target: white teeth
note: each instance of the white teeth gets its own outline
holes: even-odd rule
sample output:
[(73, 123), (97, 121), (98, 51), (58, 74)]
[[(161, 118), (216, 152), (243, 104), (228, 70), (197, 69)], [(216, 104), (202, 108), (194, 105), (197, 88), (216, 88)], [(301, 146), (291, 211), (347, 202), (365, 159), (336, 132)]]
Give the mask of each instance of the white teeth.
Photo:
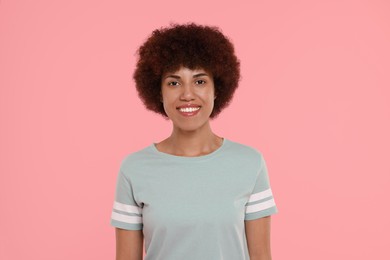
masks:
[(188, 112), (186, 113), (191, 112), (192, 112), (196, 111), (200, 109), (200, 107), (190, 107), (188, 108), (180, 108), (179, 110), (182, 112)]

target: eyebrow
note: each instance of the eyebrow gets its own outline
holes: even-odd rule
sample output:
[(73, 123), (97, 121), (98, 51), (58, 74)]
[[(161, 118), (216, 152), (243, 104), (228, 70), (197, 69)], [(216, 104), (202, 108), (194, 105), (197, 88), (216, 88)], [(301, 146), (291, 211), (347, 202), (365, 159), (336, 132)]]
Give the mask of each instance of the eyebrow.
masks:
[[(202, 76), (210, 76), (206, 73), (199, 73), (194, 75), (193, 74), (193, 78), (196, 78)], [(177, 75), (175, 75), (171, 74), (173, 75), (168, 75), (164, 78), (172, 77), (173, 78), (180, 79), (181, 77)]]

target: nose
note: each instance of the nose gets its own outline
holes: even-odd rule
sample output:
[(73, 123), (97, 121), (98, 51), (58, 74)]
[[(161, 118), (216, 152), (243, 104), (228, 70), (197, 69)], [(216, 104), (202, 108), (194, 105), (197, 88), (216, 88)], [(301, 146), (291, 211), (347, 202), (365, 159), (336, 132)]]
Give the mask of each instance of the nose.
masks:
[(194, 91), (191, 85), (189, 84), (183, 84), (182, 91), (180, 98), (182, 100), (188, 101), (196, 99), (195, 98), (195, 96)]

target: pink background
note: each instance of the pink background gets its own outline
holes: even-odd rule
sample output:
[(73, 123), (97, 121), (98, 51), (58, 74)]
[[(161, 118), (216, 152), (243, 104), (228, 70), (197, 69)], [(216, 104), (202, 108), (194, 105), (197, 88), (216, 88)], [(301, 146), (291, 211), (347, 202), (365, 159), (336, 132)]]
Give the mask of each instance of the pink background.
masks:
[(144, 109), (137, 96), (132, 78), (136, 49), (154, 29), (176, 22), (194, 22), (218, 26), (232, 39), (242, 64), (242, 78), (233, 103), (211, 124), (218, 135), (258, 148), (265, 156), (276, 201), (280, 212), (272, 219), (272, 246), (274, 259), (363, 259), (390, 259), (389, 247), (390, 121), (390, 5), (388, 1), (242, 1), (229, 4), (225, 1), (158, 1), (154, 3), (137, 1), (19, 1), (1, 0), (0, 5), (0, 176), (0, 259), (114, 259), (114, 228), (109, 225), (117, 172), (125, 155), (161, 140), (170, 134), (171, 125), (159, 116)]

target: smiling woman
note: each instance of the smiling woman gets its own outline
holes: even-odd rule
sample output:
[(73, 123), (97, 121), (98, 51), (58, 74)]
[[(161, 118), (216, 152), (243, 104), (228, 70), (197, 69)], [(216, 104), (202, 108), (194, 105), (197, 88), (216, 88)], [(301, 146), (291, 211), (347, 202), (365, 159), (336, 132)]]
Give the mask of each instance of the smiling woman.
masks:
[(239, 75), (239, 62), (234, 53), (233, 45), (216, 27), (202, 26), (194, 24), (186, 24), (155, 30), (139, 50), (139, 58), (134, 76), (139, 96), (147, 108), (161, 115), (172, 122), (172, 132), (170, 136), (158, 143), (154, 143), (143, 149), (129, 154), (122, 162), (118, 175), (115, 200), (112, 213), (111, 224), (116, 227), (117, 259), (143, 259), (143, 244), (145, 240), (146, 260), (186, 259), (190, 260), (209, 259), (217, 260), (221, 259), (228, 260), (271, 259), (270, 240), (270, 216), (277, 211), (269, 181), (267, 168), (263, 155), (257, 149), (219, 136), (212, 131), (210, 123), (229, 103), (238, 85)]
[(207, 123), (213, 110), (215, 97), (214, 90), (213, 77), (202, 69), (193, 70), (183, 67), (182, 66), (179, 70), (172, 73), (166, 73), (163, 77), (161, 89), (162, 95), (162, 101), (165, 113), (173, 122), (174, 131), (180, 131), (180, 129), (187, 131), (203, 131), (201, 127), (208, 127)]
[(152, 35), (148, 39), (138, 50), (139, 57), (134, 74), (134, 77), (138, 93), (146, 108), (162, 115), (167, 119), (168, 118), (160, 101), (161, 97), (161, 83), (162, 75), (166, 74), (171, 75), (182, 67), (186, 67), (192, 70), (201, 69), (208, 72), (209, 76), (213, 77), (215, 92), (218, 98), (215, 102), (214, 108), (209, 118), (215, 119), (222, 110), (228, 106), (238, 85), (240, 74), (240, 63), (235, 54), (233, 45), (227, 37), (221, 33), (217, 27), (202, 26), (191, 23), (184, 25), (174, 25), (170, 27), (153, 31)]

